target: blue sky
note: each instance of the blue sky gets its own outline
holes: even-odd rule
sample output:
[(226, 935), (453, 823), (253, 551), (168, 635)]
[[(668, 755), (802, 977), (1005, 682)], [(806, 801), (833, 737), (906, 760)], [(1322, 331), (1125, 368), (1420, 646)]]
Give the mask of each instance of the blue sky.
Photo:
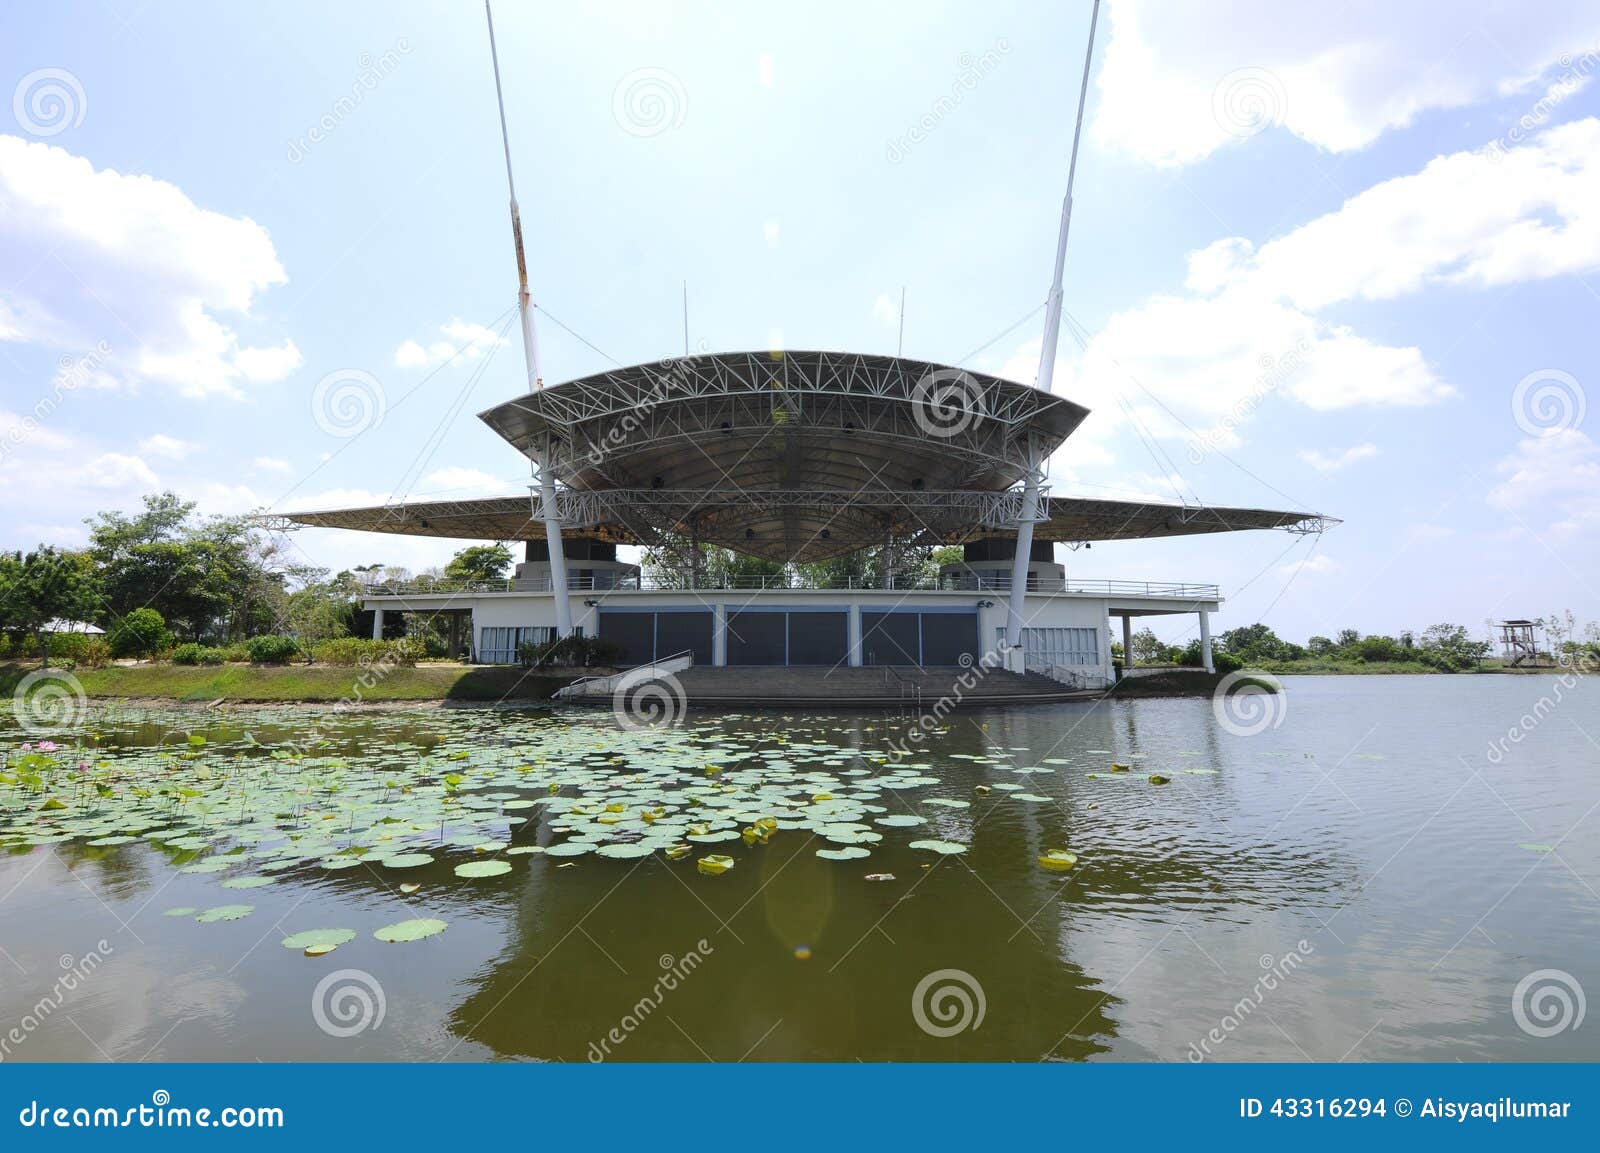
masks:
[[(1054, 387), (1094, 412), (1051, 465), (1054, 492), (1314, 509), (1345, 521), (1319, 540), (1255, 533), (1062, 551), (1072, 576), (1219, 582), (1228, 599), (1219, 628), (1264, 619), (1295, 640), (1347, 626), (1378, 632), (1570, 609), (1600, 617), (1594, 582), (1600, 463), (1584, 390), (1600, 379), (1600, 11), (1593, 4), (1205, 5), (1110, 0), (1102, 14), (1067, 267), (1065, 308), (1087, 336), (1084, 348), (1064, 334)], [(516, 302), (504, 175), (481, 4), (219, 5), (98, 0), (0, 12), (0, 189), (0, 547), (82, 543), (82, 518), (167, 486), (219, 513), (522, 491), (524, 463), (471, 415), (524, 388), (520, 348), (494, 335)], [(681, 283), (688, 281), (691, 342), (715, 350), (788, 346), (893, 352), (900, 287), (907, 287), (906, 354), (951, 363), (1008, 329), (1046, 296), (1089, 4), (502, 4), (495, 13), (547, 383), (682, 351)], [(317, 564), (441, 564), (451, 543), (306, 531), (297, 544)], [(966, 364), (1032, 382), (1042, 323), (1037, 315)], [(382, 421), (350, 437), (326, 405), (345, 387), (383, 396)], [(460, 416), (435, 433), (460, 391), (478, 373)]]

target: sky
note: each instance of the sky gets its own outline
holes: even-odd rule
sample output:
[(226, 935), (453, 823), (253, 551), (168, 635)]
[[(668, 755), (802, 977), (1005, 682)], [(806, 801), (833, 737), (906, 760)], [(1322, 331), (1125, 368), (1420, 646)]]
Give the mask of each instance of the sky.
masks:
[[(1600, 359), (1600, 4), (1108, 0), (1101, 12), (1077, 177), (1054, 390), (1092, 410), (1049, 467), (1052, 493), (1312, 510), (1342, 520), (1319, 537), (1257, 532), (1057, 550), (1071, 577), (1216, 582), (1226, 599), (1215, 629), (1264, 621), (1295, 641), (1349, 627), (1378, 633), (1570, 610), (1596, 619), (1600, 415), (1585, 411)], [(527, 463), (473, 415), (525, 390), (504, 166), (483, 10), (476, 2), (230, 5), (95, 0), (0, 8), (0, 548), (84, 544), (84, 518), (169, 487), (208, 512), (285, 511), (526, 491)], [(502, 3), (495, 22), (545, 383), (682, 353), (687, 282), (689, 344), (713, 351), (786, 347), (893, 353), (905, 294), (904, 354), (1034, 382), (1089, 19), (1090, 3)], [(440, 564), (463, 543), (306, 529), (293, 535), (301, 560), (323, 566)], [(1193, 617), (1155, 626), (1168, 640), (1185, 637)]]

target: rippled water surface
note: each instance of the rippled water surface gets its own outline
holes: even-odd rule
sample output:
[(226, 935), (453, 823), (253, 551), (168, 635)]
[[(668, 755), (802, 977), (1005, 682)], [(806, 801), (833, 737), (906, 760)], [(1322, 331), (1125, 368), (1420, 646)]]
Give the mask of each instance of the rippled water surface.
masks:
[[(40, 755), (15, 728), (0, 729), (0, 1056), (6, 1059), (787, 1060), (1247, 1059), (1564, 1060), (1600, 1058), (1600, 1029), (1541, 1028), (1567, 988), (1600, 989), (1600, 694), (1588, 683), (1555, 688), (1554, 676), (1291, 678), (1280, 724), (1246, 737), (1221, 726), (1208, 700), (1157, 700), (955, 713), (906, 756), (893, 753), (906, 721), (871, 713), (690, 715), (682, 727), (631, 732), (601, 712), (382, 712), (347, 718), (295, 710), (94, 711), (81, 738)], [(326, 928), (355, 934), (321, 957), (281, 944), (293, 934)], [(390, 944), (373, 932), (417, 918), (447, 923), (435, 936)], [(1518, 982), (1548, 968), (1558, 984), (1512, 1012)], [(1078, 854), (1076, 869), (1052, 872), (1037, 859), (1056, 847)], [(458, 876), (460, 864), (506, 863), (498, 876)], [(718, 876), (696, 868), (713, 853), (734, 861)]]

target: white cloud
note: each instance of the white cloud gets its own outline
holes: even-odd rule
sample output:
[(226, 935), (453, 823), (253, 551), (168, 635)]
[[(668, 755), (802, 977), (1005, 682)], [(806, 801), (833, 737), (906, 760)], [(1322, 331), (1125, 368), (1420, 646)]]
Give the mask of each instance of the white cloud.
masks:
[(1567, 529), (1600, 523), (1600, 448), (1584, 431), (1570, 429), (1557, 429), (1518, 442), (1514, 451), (1496, 463), (1495, 473), (1503, 479), (1491, 489), (1486, 498), (1489, 506), (1515, 514), (1524, 521), (1541, 520), (1555, 528)]
[(248, 380), (255, 383), (271, 383), (285, 379), (304, 362), (302, 355), (292, 340), (286, 340), (282, 346), (261, 348), (241, 348), (234, 360), (242, 375)]
[(291, 472), (293, 467), (289, 461), (279, 458), (267, 456), (256, 456), (252, 463), (254, 468), (263, 471), (283, 473)]
[(9, 209), (0, 216), (0, 244), (19, 279), (0, 296), (0, 338), (79, 352), (105, 344), (109, 351), (105, 371), (128, 383), (149, 380), (168, 384), (185, 396), (242, 395), (241, 382), (269, 378), (298, 356), (289, 342), (274, 350), (247, 346), (234, 326), (246, 319), (258, 292), (288, 280), (267, 231), (254, 221), (200, 208), (176, 185), (147, 176), (100, 169), (59, 147), (0, 135), (0, 199)]
[(160, 487), (160, 480), (141, 458), (108, 451), (80, 466), (84, 483), (94, 488), (111, 489), (137, 488), (143, 490), (154, 490)]
[(175, 461), (182, 460), (199, 447), (191, 442), (172, 437), (165, 434), (155, 434), (139, 441), (137, 447), (140, 453), (146, 456)]
[(426, 346), (410, 338), (397, 347), (393, 359), (396, 366), (404, 368), (429, 367), (442, 363), (461, 352), (467, 359), (477, 360), (495, 346), (506, 343), (505, 339), (486, 326), (453, 318), (438, 329), (446, 339), (432, 341)]
[[(1282, 395), (1318, 412), (1361, 407), (1420, 407), (1455, 395), (1415, 347), (1382, 345), (1327, 317), (1327, 310), (1353, 300), (1385, 300), (1438, 288), (1486, 289), (1521, 281), (1600, 270), (1600, 119), (1589, 118), (1546, 130), (1519, 147), (1498, 151), (1486, 148), (1436, 158), (1419, 171), (1381, 182), (1346, 201), (1344, 205), (1258, 247), (1243, 237), (1226, 237), (1190, 254), (1184, 293), (1163, 293), (1114, 315), (1075, 362), (1057, 366), (1061, 392), (1105, 398), (1079, 436), (1104, 439), (1128, 420), (1125, 404), (1154, 435), (1228, 451), (1255, 410)], [(1021, 345), (999, 371), (1011, 379), (1034, 380), (1039, 341)], [(1369, 451), (1345, 460), (1308, 452), (1303, 458), (1318, 468), (1343, 467)]]
[(894, 299), (888, 293), (880, 293), (874, 300), (872, 314), (875, 320), (889, 327), (894, 327), (898, 325), (900, 316), (899, 309)]
[(1299, 454), (1301, 459), (1320, 472), (1332, 472), (1340, 470), (1357, 461), (1376, 456), (1379, 450), (1376, 445), (1369, 442), (1354, 446), (1337, 455), (1328, 455), (1316, 450), (1304, 450)]
[(1326, 573), (1336, 571), (1338, 567), (1337, 563), (1326, 555), (1317, 555), (1307, 559), (1293, 562), (1278, 567), (1278, 571), (1287, 577), (1291, 577), (1304, 573)]
[(426, 499), (433, 494), (444, 496), (492, 496), (523, 495), (527, 493), (527, 482), (519, 484), (476, 469), (457, 466), (448, 466), (428, 472), (422, 476), (411, 499)]
[(1443, 6), (1364, 0), (1318, 7), (1308, 19), (1285, 18), (1282, 4), (1271, 0), (1230, 0), (1202, 5), (1180, 0), (1114, 0), (1108, 11), (1110, 29), (1098, 78), (1091, 134), (1097, 142), (1159, 166), (1189, 164), (1256, 132), (1284, 130), (1326, 151), (1343, 152), (1365, 147), (1386, 131), (1407, 126), (1426, 111), (1465, 107), (1499, 96), (1538, 93), (1562, 67), (1561, 55), (1591, 50), (1600, 34), (1600, 9), (1554, 0), (1511, 7), (1485, 0)]

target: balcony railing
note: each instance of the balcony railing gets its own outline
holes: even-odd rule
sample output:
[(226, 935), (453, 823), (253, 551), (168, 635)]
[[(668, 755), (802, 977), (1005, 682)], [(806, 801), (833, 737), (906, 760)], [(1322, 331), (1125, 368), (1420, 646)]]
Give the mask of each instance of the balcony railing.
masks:
[[(705, 575), (692, 582), (686, 573), (680, 579), (662, 580), (645, 575), (599, 578), (568, 578), (568, 592), (823, 590), (875, 590), (885, 588), (884, 582), (855, 577), (819, 581), (792, 573), (775, 575), (713, 577)], [(1219, 600), (1219, 587), (1214, 584), (1117, 580), (1085, 581), (1035, 577), (1028, 580), (1027, 591), (1113, 597), (1168, 598), (1182, 600)], [(471, 581), (420, 578), (412, 581), (375, 583), (363, 589), (366, 596), (434, 594), (535, 593), (552, 591), (550, 578)], [(1010, 573), (947, 574), (942, 578), (893, 578), (886, 588), (904, 592), (933, 591), (1010, 592)]]

